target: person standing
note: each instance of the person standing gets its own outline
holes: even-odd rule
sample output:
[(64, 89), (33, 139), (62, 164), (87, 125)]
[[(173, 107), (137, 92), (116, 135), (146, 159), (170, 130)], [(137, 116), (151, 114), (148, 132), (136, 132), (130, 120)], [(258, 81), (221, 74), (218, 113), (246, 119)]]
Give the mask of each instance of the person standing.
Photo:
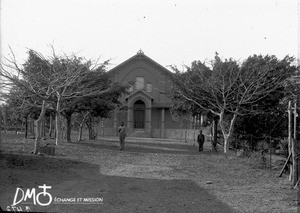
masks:
[(201, 131), (200, 129), (199, 134), (197, 138), (197, 141), (199, 145), (199, 152), (203, 151), (203, 145), (205, 141), (205, 138), (203, 134), (202, 133), (202, 129)]
[(124, 148), (125, 143), (126, 131), (124, 124), (124, 122), (122, 122), (121, 125), (120, 127), (119, 125), (118, 132), (120, 144), (120, 150), (123, 150)]

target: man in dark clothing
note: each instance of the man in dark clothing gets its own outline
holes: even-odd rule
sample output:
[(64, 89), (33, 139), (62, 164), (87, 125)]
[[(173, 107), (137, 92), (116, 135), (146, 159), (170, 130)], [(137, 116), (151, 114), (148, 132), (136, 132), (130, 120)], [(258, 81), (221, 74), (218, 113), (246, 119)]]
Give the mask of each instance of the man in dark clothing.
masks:
[(124, 122), (122, 122), (120, 128), (119, 126), (118, 130), (120, 145), (120, 150), (124, 150), (125, 140), (126, 134), (126, 130), (124, 124)]
[(199, 152), (203, 151), (203, 145), (205, 141), (205, 138), (203, 134), (202, 133), (202, 129), (201, 131), (200, 129), (199, 134), (197, 138), (197, 141), (199, 145)]

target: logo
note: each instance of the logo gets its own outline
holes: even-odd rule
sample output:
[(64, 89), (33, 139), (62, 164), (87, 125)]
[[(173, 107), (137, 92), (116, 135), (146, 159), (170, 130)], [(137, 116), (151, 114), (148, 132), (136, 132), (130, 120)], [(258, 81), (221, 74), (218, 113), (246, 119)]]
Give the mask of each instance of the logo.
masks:
[[(21, 212), (25, 211), (28, 212), (32, 211), (30, 207), (27, 205), (34, 205), (34, 206), (38, 205), (43, 207), (48, 206), (51, 204), (55, 205), (62, 204), (103, 204), (103, 197), (53, 197), (51, 193), (48, 191), (53, 187), (51, 186), (47, 186), (45, 183), (37, 188), (27, 188), (26, 190), (18, 187), (16, 189), (14, 197), (13, 202), (10, 206), (7, 206), (6, 210), (8, 211)], [(20, 206), (22, 205), (26, 205), (25, 209)]]
[[(39, 189), (42, 189), (42, 191), (36, 194), (36, 189), (34, 188), (25, 190), (27, 191), (25, 193), (24, 190), (20, 188), (17, 188), (16, 191), (13, 202), (12, 206), (15, 206), (20, 203), (24, 201), (25, 202), (32, 199), (33, 205), (47, 206), (50, 205), (53, 199), (51, 194), (48, 191), (47, 193), (47, 189), (51, 189), (52, 187), (45, 184), (41, 185), (43, 186), (38, 186)], [(45, 197), (42, 199), (41, 201), (41, 197)]]

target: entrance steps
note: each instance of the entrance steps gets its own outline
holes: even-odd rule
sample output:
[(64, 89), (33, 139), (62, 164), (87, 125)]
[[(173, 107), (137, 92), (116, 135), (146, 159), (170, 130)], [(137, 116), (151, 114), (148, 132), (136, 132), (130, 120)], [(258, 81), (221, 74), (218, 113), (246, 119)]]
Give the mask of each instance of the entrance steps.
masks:
[(146, 134), (145, 130), (135, 130), (128, 136), (131, 137), (136, 138), (134, 137), (141, 138), (149, 138), (151, 137), (147, 134)]
[[(133, 137), (129, 136), (131, 137), (126, 137), (125, 141), (127, 142), (138, 143), (149, 143), (166, 144), (184, 144), (188, 144), (183, 141), (181, 139), (181, 141), (177, 139), (172, 139), (156, 138), (152, 138), (148, 137), (148, 138), (137, 137)], [(119, 137), (115, 136), (103, 136), (99, 137), (98, 135), (97, 139), (101, 141), (106, 141), (119, 142)]]

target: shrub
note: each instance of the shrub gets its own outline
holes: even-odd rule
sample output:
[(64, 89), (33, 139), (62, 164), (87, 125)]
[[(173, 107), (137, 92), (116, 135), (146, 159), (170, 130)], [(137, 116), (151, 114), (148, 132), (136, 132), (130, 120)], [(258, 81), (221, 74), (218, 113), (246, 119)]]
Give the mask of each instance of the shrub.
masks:
[(249, 164), (255, 168), (259, 168), (263, 169), (267, 168), (268, 162), (269, 162), (269, 158), (268, 156), (263, 153), (265, 152), (260, 151), (258, 152), (252, 152), (251, 156), (248, 159)]
[(278, 146), (279, 150), (283, 153), (284, 156), (288, 157), (288, 153), (289, 155), (288, 150), (288, 139), (286, 138), (280, 141), (279, 142)]

